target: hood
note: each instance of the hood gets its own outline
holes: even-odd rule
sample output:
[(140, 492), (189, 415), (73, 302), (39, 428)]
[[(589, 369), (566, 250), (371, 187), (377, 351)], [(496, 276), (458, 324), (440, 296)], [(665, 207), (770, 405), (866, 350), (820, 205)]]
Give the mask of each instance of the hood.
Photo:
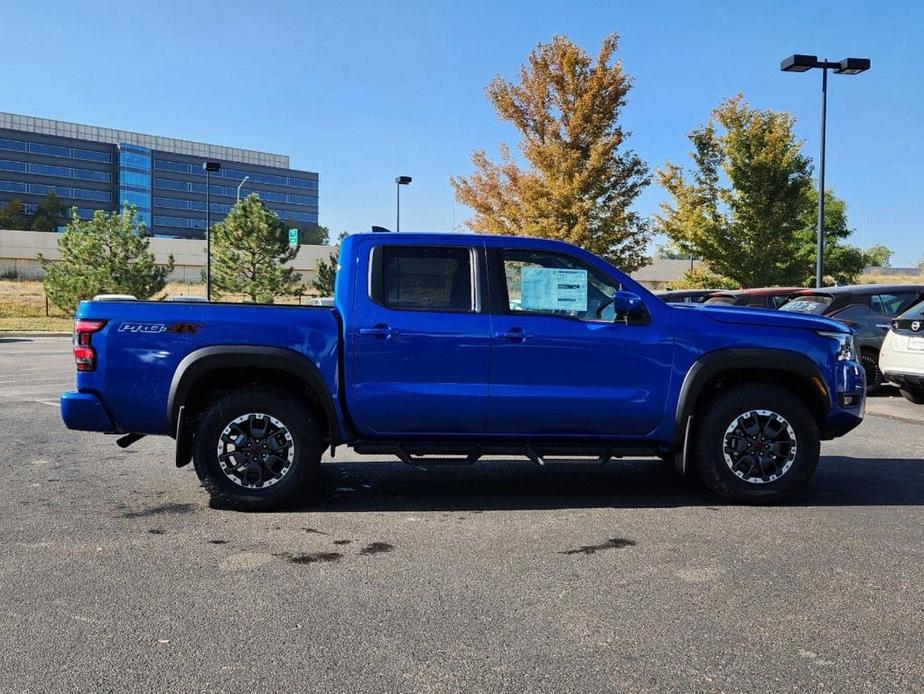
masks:
[(786, 311), (722, 305), (695, 305), (694, 309), (701, 315), (717, 322), (735, 324), (811, 330), (821, 330), (833, 332), (852, 333), (852, 329), (844, 323), (836, 320), (819, 316)]

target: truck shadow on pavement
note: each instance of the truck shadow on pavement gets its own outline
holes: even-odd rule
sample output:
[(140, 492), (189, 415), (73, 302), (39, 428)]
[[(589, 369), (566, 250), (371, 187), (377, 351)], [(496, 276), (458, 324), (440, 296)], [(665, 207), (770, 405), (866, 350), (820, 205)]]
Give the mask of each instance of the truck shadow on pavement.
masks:
[[(666, 462), (647, 460), (622, 461), (603, 466), (580, 464), (553, 464), (540, 468), (519, 460), (493, 459), (466, 466), (435, 466), (422, 470), (399, 463), (324, 463), (322, 489), (305, 507), (292, 510), (324, 512), (546, 510), (568, 508), (605, 508), (718, 507), (726, 503), (700, 486), (696, 480), (677, 477)], [(924, 505), (924, 459), (865, 459), (837, 456), (824, 457), (808, 488), (784, 504), (793, 507), (843, 506)]]

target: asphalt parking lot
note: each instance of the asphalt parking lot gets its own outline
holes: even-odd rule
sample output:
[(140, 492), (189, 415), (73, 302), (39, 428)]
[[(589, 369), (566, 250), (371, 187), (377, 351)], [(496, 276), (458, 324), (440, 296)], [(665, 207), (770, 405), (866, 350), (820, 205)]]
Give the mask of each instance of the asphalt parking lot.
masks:
[(515, 458), (423, 471), (394, 462), (358, 462), (343, 450), (325, 465), (325, 489), (313, 506), (285, 513), (249, 514), (211, 510), (191, 468), (175, 469), (169, 439), (146, 438), (125, 452), (109, 437), (64, 429), (55, 398), (74, 382), (67, 338), (0, 338), (0, 458), (5, 480), (0, 490), (0, 690), (6, 692), (59, 691), (923, 691), (924, 670), (924, 409), (894, 397), (873, 399), (864, 425), (842, 439), (823, 444), (821, 465), (808, 491), (781, 508), (728, 507), (655, 461), (623, 461), (604, 466), (558, 465), (540, 469)]

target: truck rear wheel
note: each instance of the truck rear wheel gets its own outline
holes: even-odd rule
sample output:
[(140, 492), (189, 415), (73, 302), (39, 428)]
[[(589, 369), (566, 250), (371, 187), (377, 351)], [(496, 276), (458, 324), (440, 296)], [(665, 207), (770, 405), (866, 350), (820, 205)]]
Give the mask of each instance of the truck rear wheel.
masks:
[(775, 386), (759, 383), (732, 386), (718, 393), (695, 418), (699, 422), (694, 432), (694, 458), (700, 477), (708, 488), (730, 501), (750, 503), (770, 503), (779, 501), (802, 489), (808, 482), (818, 464), (820, 448), (818, 427), (810, 411), (794, 394)]
[(267, 510), (287, 506), (307, 495), (318, 472), (323, 451), (326, 447), (321, 429), (307, 406), (295, 396), (282, 390), (256, 387), (234, 392), (213, 403), (206, 412), (196, 433), (194, 464), (197, 474), (211, 497), (213, 506), (246, 510)]

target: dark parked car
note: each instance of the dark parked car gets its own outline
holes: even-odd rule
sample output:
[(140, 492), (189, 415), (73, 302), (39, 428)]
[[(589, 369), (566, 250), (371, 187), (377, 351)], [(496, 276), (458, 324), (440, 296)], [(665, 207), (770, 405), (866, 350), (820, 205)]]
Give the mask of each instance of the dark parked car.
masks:
[(663, 290), (655, 291), (654, 294), (667, 303), (702, 303), (709, 299), (717, 290), (709, 289), (693, 289), (691, 290)]
[(878, 364), (880, 350), (893, 318), (924, 298), (924, 285), (855, 285), (801, 290), (795, 293), (789, 301), (780, 310), (827, 316), (842, 321), (854, 329), (857, 348), (860, 352), (862, 363), (866, 372), (867, 392), (872, 394), (882, 385), (884, 378)]
[(705, 303), (709, 305), (731, 305), (757, 308), (778, 309), (786, 303), (794, 292), (801, 291), (802, 287), (772, 287), (770, 288), (761, 288), (717, 291), (712, 293)]

